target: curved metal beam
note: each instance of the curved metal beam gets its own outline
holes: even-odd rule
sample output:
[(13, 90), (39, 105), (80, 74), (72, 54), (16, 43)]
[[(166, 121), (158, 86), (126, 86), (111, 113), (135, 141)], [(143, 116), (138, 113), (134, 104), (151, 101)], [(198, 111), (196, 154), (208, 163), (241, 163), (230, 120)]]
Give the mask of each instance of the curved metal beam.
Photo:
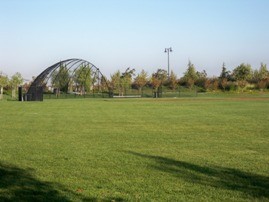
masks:
[[(99, 68), (98, 68), (94, 65), (86, 60), (73, 58), (74, 59), (69, 59), (56, 63), (51, 66), (47, 68), (37, 76), (30, 86), (26, 94), (27, 100), (32, 101), (39, 101), (43, 100), (43, 87), (47, 84), (52, 75), (57, 69), (61, 67), (61, 65), (65, 65), (67, 67), (67, 71), (68, 71), (74, 67), (72, 75), (72, 77), (74, 73), (81, 65), (90, 66), (91, 70), (93, 69), (95, 74), (96, 75), (98, 71), (98, 75), (100, 74), (105, 80), (106, 85), (109, 92), (109, 96), (111, 96), (112, 92), (112, 91), (109, 87), (108, 83), (106, 79), (101, 72)], [(70, 78), (67, 83), (68, 84), (71, 78)]]

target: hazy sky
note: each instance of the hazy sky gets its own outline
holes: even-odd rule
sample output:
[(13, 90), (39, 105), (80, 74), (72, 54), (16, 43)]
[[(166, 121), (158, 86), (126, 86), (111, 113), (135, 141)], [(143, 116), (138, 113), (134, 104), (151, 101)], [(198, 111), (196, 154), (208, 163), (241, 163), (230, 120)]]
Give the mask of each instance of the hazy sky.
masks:
[(70, 58), (79, 58), (87, 60), (97, 66), (107, 77), (118, 69), (124, 70), (128, 67), (134, 68), (139, 72), (142, 68), (151, 73), (159, 68), (167, 68), (167, 56), (164, 52), (164, 48), (172, 47), (173, 51), (170, 56), (170, 68), (181, 77), (186, 68), (189, 58), (198, 70), (206, 70), (209, 76), (220, 74), (222, 63), (225, 62), (228, 69), (232, 69), (243, 62), (251, 64), (253, 68), (259, 68), (261, 61), (269, 65), (269, 0), (0, 0), (0, 70), (11, 76), (18, 71), (26, 78), (36, 76), (49, 66), (57, 62)]

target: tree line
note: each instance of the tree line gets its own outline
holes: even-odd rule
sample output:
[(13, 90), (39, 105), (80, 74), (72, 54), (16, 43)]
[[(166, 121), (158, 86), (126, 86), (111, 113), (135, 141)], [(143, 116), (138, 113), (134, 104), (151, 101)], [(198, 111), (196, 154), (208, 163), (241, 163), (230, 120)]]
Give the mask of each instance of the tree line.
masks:
[(125, 72), (121, 73), (119, 70), (112, 74), (109, 82), (112, 89), (122, 94), (129, 89), (137, 89), (141, 94), (142, 88), (151, 88), (154, 92), (158, 91), (160, 87), (164, 87), (169, 90), (173, 90), (175, 91), (180, 87), (185, 87), (191, 89), (196, 88), (199, 92), (214, 91), (244, 91), (248, 89), (255, 90), (265, 90), (269, 88), (269, 72), (266, 64), (261, 63), (259, 69), (252, 70), (251, 65), (243, 63), (236, 67), (231, 71), (227, 70), (225, 63), (223, 63), (219, 76), (208, 77), (207, 72), (204, 70), (200, 72), (196, 70), (194, 64), (189, 60), (186, 70), (181, 78), (178, 78), (176, 74), (172, 70), (168, 78), (168, 72), (163, 69), (158, 69), (150, 75), (144, 70), (136, 75), (134, 69), (127, 68)]
[[(266, 64), (261, 63), (260, 67), (258, 69), (254, 69), (248, 64), (243, 63), (234, 68), (232, 71), (227, 70), (225, 63), (223, 63), (219, 76), (208, 77), (207, 72), (204, 70), (200, 72), (196, 70), (195, 65), (189, 60), (187, 68), (182, 77), (178, 78), (176, 74), (172, 71), (170, 73), (168, 78), (168, 72), (163, 69), (158, 69), (154, 72), (150, 74), (144, 70), (143, 70), (136, 74), (136, 70), (132, 68), (128, 68), (121, 73), (119, 69), (114, 73), (110, 75), (110, 78), (97, 78), (96, 73), (92, 72), (90, 68), (86, 66), (81, 66), (72, 73), (68, 71), (67, 67), (63, 65), (59, 67), (59, 69), (53, 72), (51, 76), (51, 86), (63, 92), (78, 92), (81, 94), (96, 90), (96, 86), (103, 91), (111, 91), (116, 92), (120, 95), (126, 95), (129, 90), (137, 90), (140, 95), (144, 89), (150, 89), (154, 92), (159, 91), (163, 87), (168, 90), (176, 91), (181, 87), (185, 87), (190, 89), (194, 88), (201, 92), (212, 91), (243, 91), (247, 89), (266, 91), (269, 87), (269, 72)], [(0, 72), (0, 99), (2, 99), (4, 91), (12, 91), (12, 96), (15, 97), (18, 86), (23, 85), (27, 91), (27, 89), (31, 83), (25, 83), (21, 74), (17, 72), (10, 78), (2, 73)]]

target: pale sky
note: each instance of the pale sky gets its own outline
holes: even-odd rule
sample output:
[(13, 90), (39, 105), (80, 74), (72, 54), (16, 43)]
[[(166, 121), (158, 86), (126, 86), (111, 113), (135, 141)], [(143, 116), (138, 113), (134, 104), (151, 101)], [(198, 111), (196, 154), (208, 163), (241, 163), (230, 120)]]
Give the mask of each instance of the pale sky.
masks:
[(242, 62), (251, 64), (254, 69), (259, 68), (261, 62), (269, 64), (269, 0), (0, 0), (0, 70), (10, 76), (16, 72), (20, 72), (27, 79), (36, 76), (46, 68), (62, 60), (73, 58), (79, 58), (87, 60), (99, 68), (104, 75), (108, 76), (118, 70), (124, 71), (127, 67), (135, 68), (139, 73), (143, 68), (150, 74), (160, 68), (167, 69), (167, 56), (164, 52), (165, 48), (172, 47), (173, 51), (170, 56), (170, 67), (179, 77), (185, 72), (189, 59), (194, 64), (197, 70), (201, 71), (205, 69), (209, 76), (219, 76), (223, 61), (230, 71)]

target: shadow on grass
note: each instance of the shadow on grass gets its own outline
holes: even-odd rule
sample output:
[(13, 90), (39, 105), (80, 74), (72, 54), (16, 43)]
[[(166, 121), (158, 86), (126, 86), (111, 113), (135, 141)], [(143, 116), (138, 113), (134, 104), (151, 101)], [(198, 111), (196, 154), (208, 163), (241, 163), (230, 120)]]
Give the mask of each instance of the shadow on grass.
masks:
[[(43, 182), (35, 178), (32, 173), (33, 172), (31, 169), (27, 170), (16, 167), (16, 166), (0, 163), (0, 201), (36, 201), (34, 202), (43, 201), (48, 201), (53, 202), (58, 201), (64, 202), (76, 200), (81, 201), (101, 201), (96, 198), (87, 198), (81, 195), (76, 192), (69, 190), (59, 184), (47, 182)], [(102, 201), (124, 201), (120, 198), (109, 198), (107, 199), (102, 199)]]
[(269, 177), (242, 171), (236, 169), (221, 167), (212, 167), (202, 166), (186, 162), (158, 156), (149, 155), (128, 151), (128, 153), (134, 155), (156, 161), (151, 167), (155, 169), (161, 171), (166, 172), (186, 181), (203, 185), (207, 186), (211, 186), (217, 188), (242, 192), (244, 194), (256, 198), (264, 198), (269, 199)]

